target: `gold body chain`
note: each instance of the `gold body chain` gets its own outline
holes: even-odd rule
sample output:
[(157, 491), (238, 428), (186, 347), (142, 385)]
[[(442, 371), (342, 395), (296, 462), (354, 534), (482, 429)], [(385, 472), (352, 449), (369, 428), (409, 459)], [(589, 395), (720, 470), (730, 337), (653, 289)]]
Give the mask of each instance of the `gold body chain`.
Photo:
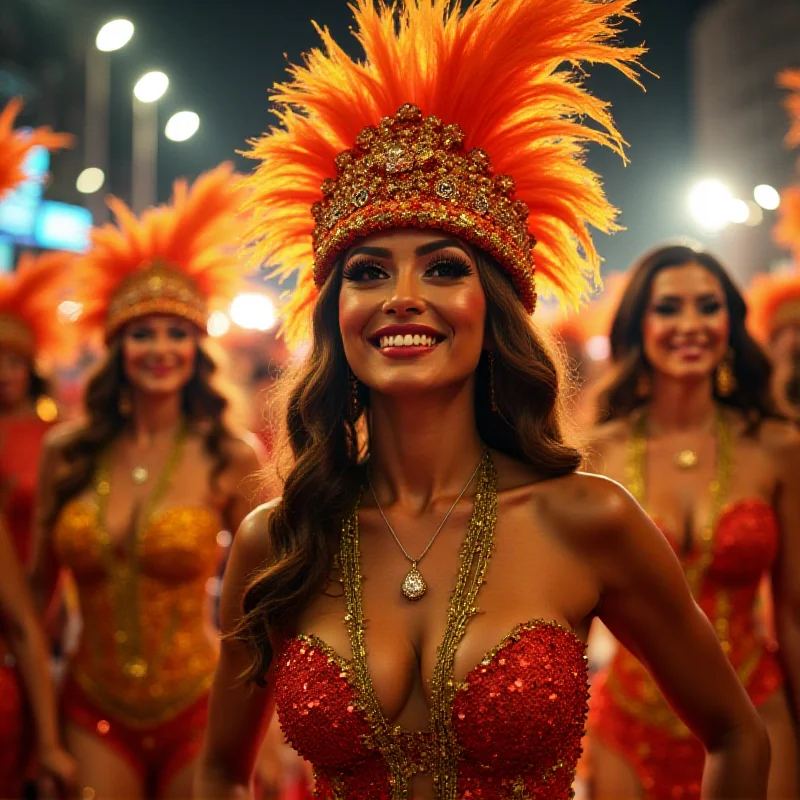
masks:
[(457, 649), (464, 635), (468, 621), (478, 610), (475, 604), (492, 553), (497, 515), (497, 475), (488, 450), (481, 461), (473, 510), (461, 550), (458, 575), (449, 606), (444, 637), (438, 648), (431, 686), (430, 733), (408, 732), (390, 724), (383, 713), (369, 674), (364, 632), (364, 621), (358, 521), (359, 501), (342, 525), (340, 560), (346, 604), (346, 621), (353, 657), (353, 679), (373, 732), (374, 744), (381, 753), (388, 767), (393, 800), (409, 800), (408, 781), (417, 772), (427, 771), (433, 775), (437, 800), (456, 800), (459, 752), (451, 727), (452, 704), (459, 687), (454, 678), (454, 662)]

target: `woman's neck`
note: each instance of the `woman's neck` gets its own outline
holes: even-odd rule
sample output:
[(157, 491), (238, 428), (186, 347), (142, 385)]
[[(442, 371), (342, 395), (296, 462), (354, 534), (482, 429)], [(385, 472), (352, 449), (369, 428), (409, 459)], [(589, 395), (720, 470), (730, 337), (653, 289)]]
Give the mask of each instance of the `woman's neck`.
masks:
[(139, 447), (150, 447), (155, 440), (162, 438), (165, 434), (174, 432), (182, 418), (182, 405), (180, 393), (157, 395), (134, 393), (133, 402), (133, 410), (130, 421), (130, 428), (134, 442)]
[(474, 389), (471, 381), (466, 386), (424, 396), (400, 397), (372, 394), (370, 413), (370, 460), (371, 480), (378, 496), (402, 503), (421, 513), (435, 497), (458, 494), (479, 462), (483, 448), (477, 429), (474, 407)]
[(691, 381), (676, 379), (668, 376), (656, 374), (653, 378), (652, 391), (647, 410), (649, 426), (652, 432), (659, 434), (667, 434), (693, 431), (708, 428), (715, 415), (715, 404), (710, 377)]

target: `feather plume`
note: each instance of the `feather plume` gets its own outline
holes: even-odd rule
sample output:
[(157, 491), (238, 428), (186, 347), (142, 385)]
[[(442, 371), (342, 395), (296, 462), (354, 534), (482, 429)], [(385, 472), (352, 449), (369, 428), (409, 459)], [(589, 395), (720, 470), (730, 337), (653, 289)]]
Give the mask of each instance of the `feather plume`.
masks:
[(29, 131), (14, 130), (14, 123), (22, 108), (22, 100), (14, 97), (0, 113), (0, 199), (18, 184), (25, 180), (24, 163), (30, 151), (35, 147), (39, 146), (54, 150), (72, 147), (75, 138), (68, 134), (55, 133), (48, 127), (42, 127)]
[(69, 286), (71, 274), (76, 258), (75, 254), (57, 251), (35, 255), (23, 252), (14, 272), (0, 276), (0, 316), (14, 318), (23, 324), (33, 335), (35, 357), (65, 361), (73, 355), (76, 343), (72, 326), (64, 323), (58, 318), (58, 306), (64, 298), (65, 288)]
[(794, 309), (794, 320), (800, 320), (800, 272), (793, 271), (785, 273), (763, 274), (755, 276), (747, 291), (748, 314), (747, 323), (751, 333), (761, 344), (767, 344), (778, 326), (781, 311), (791, 305)]
[(613, 121), (608, 104), (590, 95), (583, 84), (580, 63), (609, 65), (637, 83), (641, 47), (622, 47), (615, 42), (621, 20), (635, 20), (632, 0), (475, 0), (463, 13), (451, 0), (407, 0), (398, 7), (358, 0), (351, 5), (355, 20), (354, 34), (365, 53), (363, 60), (351, 60), (326, 29), (317, 27), (323, 46), (308, 53), (303, 66), (289, 67), (290, 80), (275, 86), (273, 100), (279, 125), (251, 143), (246, 155), (260, 163), (247, 182), (252, 221), (246, 236), (250, 256), (257, 264), (269, 264), (281, 278), (299, 272), (298, 285), (287, 308), (286, 332), (291, 338), (302, 334), (318, 291), (308, 275), (313, 262), (311, 205), (322, 198), (321, 183), (336, 176), (334, 157), (353, 145), (360, 131), (409, 102), (446, 123), (457, 123), (466, 134), (465, 148), (480, 147), (490, 155), (495, 173), (512, 175), (516, 183), (516, 197), (530, 208), (529, 230), (536, 238), (537, 286), (566, 302), (577, 303), (598, 275), (600, 261), (588, 228), (609, 232), (617, 230), (616, 211), (606, 199), (598, 176), (585, 164), (585, 148), (590, 142), (608, 147), (623, 156), (624, 142)]
[(210, 304), (231, 298), (240, 287), (243, 272), (237, 263), (235, 246), (240, 234), (241, 219), (237, 213), (246, 196), (231, 163), (225, 163), (199, 177), (190, 188), (185, 180), (175, 181), (171, 204), (147, 209), (139, 218), (119, 199), (110, 196), (108, 204), (117, 220), (92, 231), (90, 251), (80, 260), (78, 285), (83, 306), (82, 325), (93, 330), (102, 329), (114, 294), (126, 278), (160, 263), (190, 278)]

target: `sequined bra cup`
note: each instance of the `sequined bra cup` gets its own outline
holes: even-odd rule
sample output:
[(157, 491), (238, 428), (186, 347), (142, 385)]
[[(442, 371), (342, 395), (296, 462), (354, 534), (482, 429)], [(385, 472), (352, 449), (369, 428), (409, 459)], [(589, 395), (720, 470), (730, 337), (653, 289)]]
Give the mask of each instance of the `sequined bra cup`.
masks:
[[(722, 646), (754, 703), (759, 706), (783, 683), (782, 671), (775, 655), (759, 630), (755, 614), (761, 578), (771, 569), (777, 555), (779, 540), (777, 519), (770, 505), (760, 499), (748, 499), (729, 506), (720, 516), (714, 530), (709, 560), (698, 577), (695, 594), (698, 604), (712, 623)], [(609, 669), (607, 686), (617, 706), (643, 721), (669, 730), (673, 736), (688, 737), (691, 733), (672, 711), (640, 662), (624, 648), (620, 648)], [(690, 578), (703, 558), (702, 551), (695, 550), (680, 558)], [(664, 532), (676, 550), (675, 539)]]
[(73, 573), (77, 587), (83, 626), (79, 649), (71, 663), (71, 675), (96, 705), (133, 727), (160, 723), (179, 713), (209, 689), (218, 654), (207, 633), (206, 582), (215, 575), (220, 560), (216, 539), (219, 529), (218, 517), (212, 511), (197, 507), (171, 507), (153, 514), (141, 530), (131, 553), (119, 562), (100, 522), (97, 504), (78, 499), (65, 505), (54, 528), (54, 550), (59, 561)]
[(495, 470), (487, 453), (481, 471), (472, 519), (462, 551), (459, 575), (448, 613), (448, 622), (431, 681), (430, 732), (404, 732), (384, 717), (367, 670), (358, 539), (357, 508), (343, 526), (341, 556), (342, 576), (347, 604), (346, 619), (353, 657), (345, 660), (316, 636), (301, 635), (288, 640), (277, 655), (274, 676), (276, 705), (283, 732), (296, 750), (314, 766), (316, 796), (329, 800), (408, 800), (410, 779), (421, 771), (432, 776), (437, 800), (475, 799), (564, 800), (571, 797), (575, 766), (580, 755), (588, 697), (587, 672), (584, 646), (573, 632), (553, 622), (535, 620), (519, 625), (459, 682), (453, 672), (454, 656), (470, 619), (490, 555), (497, 503)]

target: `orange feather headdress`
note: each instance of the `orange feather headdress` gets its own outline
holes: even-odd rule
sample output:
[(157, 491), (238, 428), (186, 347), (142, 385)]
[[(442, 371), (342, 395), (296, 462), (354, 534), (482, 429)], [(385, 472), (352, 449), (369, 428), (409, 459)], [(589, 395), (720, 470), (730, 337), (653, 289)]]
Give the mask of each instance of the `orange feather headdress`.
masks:
[(29, 131), (14, 130), (13, 125), (22, 108), (22, 101), (18, 98), (13, 98), (0, 113), (0, 199), (18, 184), (25, 180), (25, 174), (23, 168), (26, 157), (33, 148), (39, 146), (52, 150), (71, 147), (75, 139), (69, 134), (55, 133), (48, 127), (42, 127)]
[(70, 355), (74, 339), (71, 335), (71, 328), (58, 319), (58, 310), (67, 282), (67, 277), (76, 257), (73, 253), (47, 252), (36, 256), (29, 253), (23, 253), (14, 272), (0, 277), (0, 346), (12, 348), (31, 359), (64, 359)]
[(273, 100), (280, 125), (252, 142), (246, 155), (261, 162), (246, 182), (251, 192), (247, 207), (254, 214), (246, 239), (253, 260), (270, 264), (281, 277), (298, 273), (298, 285), (285, 311), (284, 333), (292, 340), (304, 334), (316, 296), (342, 252), (356, 240), (374, 232), (396, 227), (435, 228), (454, 234), (488, 252), (510, 276), (527, 311), (533, 312), (536, 300), (535, 272), (542, 289), (576, 303), (598, 274), (599, 260), (588, 226), (607, 232), (617, 229), (616, 211), (606, 199), (597, 176), (583, 162), (587, 143), (605, 145), (623, 155), (623, 141), (604, 102), (591, 96), (583, 85), (579, 62), (607, 63), (635, 81), (643, 48), (615, 46), (618, 20), (634, 18), (631, 0), (475, 0), (463, 13), (452, 0), (404, 0), (398, 8), (365, 0), (354, 0), (355, 34), (366, 58), (353, 61), (324, 29), (318, 28), (324, 47), (310, 51), (303, 66), (290, 67), (290, 81), (275, 86)]
[(796, 266), (800, 268), (800, 186), (793, 186), (781, 191), (781, 202), (777, 214), (778, 220), (773, 229), (773, 238), (776, 244), (791, 251)]
[(240, 235), (241, 218), (237, 213), (246, 196), (229, 162), (199, 177), (190, 188), (185, 180), (175, 181), (171, 204), (148, 209), (137, 218), (122, 201), (111, 197), (108, 202), (117, 220), (92, 231), (90, 251), (80, 261), (77, 282), (83, 309), (80, 322), (89, 329), (103, 329), (108, 341), (131, 319), (158, 313), (180, 315), (205, 331), (210, 305), (233, 298), (244, 275), (236, 259), (235, 244)]
[(792, 148), (800, 145), (800, 69), (788, 69), (781, 72), (778, 76), (778, 86), (791, 92), (784, 98), (784, 105), (789, 115), (791, 123), (789, 132), (786, 137), (786, 144)]
[(780, 328), (788, 324), (800, 322), (800, 272), (792, 271), (783, 273), (763, 274), (755, 276), (747, 292), (748, 313), (747, 320), (750, 333), (765, 346)]

